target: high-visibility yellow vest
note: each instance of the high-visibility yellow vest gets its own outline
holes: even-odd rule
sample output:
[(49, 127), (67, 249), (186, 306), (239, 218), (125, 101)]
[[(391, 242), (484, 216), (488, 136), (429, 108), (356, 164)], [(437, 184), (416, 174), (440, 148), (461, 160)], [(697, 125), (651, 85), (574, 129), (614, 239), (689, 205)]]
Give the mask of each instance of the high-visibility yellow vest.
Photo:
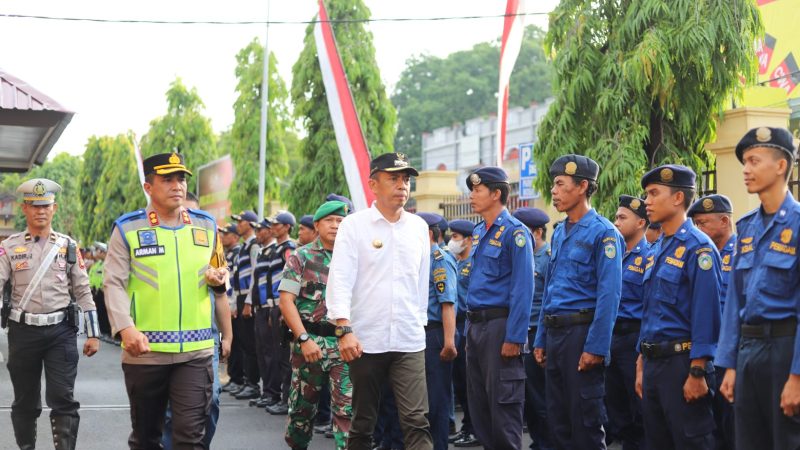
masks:
[(213, 347), (211, 300), (204, 276), (214, 251), (216, 243), (216, 225), (212, 217), (202, 211), (190, 210), (182, 216), (184, 223), (176, 228), (160, 226), (152, 211), (149, 218), (143, 209), (123, 216), (115, 222), (127, 242), (131, 258), (128, 292), (131, 300), (131, 315), (137, 329), (148, 338), (151, 349), (156, 352), (179, 353), (194, 351)]

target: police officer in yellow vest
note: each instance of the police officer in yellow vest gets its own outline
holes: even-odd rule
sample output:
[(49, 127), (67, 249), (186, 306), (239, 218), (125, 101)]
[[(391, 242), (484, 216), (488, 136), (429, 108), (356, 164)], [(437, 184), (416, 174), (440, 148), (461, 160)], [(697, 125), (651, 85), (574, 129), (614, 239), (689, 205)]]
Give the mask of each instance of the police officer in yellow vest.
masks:
[(52, 220), (57, 208), (54, 195), (62, 190), (58, 183), (45, 179), (31, 179), (19, 186), (16, 192), (23, 195), (22, 211), (27, 221), (27, 230), (11, 236), (0, 244), (0, 286), (7, 285), (10, 295), (3, 303), (3, 326), (8, 326), (9, 355), (7, 364), (14, 391), (14, 400), (11, 407), (11, 417), (17, 444), (22, 449), (34, 449), (36, 442), (36, 422), (41, 412), (41, 373), (44, 366), (46, 389), (45, 403), (51, 408), (50, 417), (55, 449), (75, 449), (79, 422), (79, 404), (73, 397), (73, 393), (79, 357), (76, 336), (80, 320), (78, 306), (83, 310), (88, 336), (82, 352), (91, 357), (99, 348), (99, 334), (97, 317), (90, 290), (88, 276), (76, 242), (70, 237), (52, 230)]
[(122, 365), (131, 411), (132, 430), (128, 442), (130, 449), (160, 448), (167, 401), (172, 401), (172, 438), (174, 449), (204, 449), (203, 437), (212, 394), (214, 337), (212, 333), (212, 312), (209, 286), (215, 293), (215, 316), (222, 334), (220, 355), (224, 360), (230, 351), (231, 337), (230, 314), (225, 293), (228, 276), (224, 254), (213, 217), (204, 211), (182, 208), (187, 190), (186, 175), (192, 174), (185, 166), (181, 155), (166, 153), (152, 156), (144, 160), (145, 188), (151, 199), (147, 208), (123, 215), (114, 222), (105, 263), (104, 290), (113, 334), (122, 339)]

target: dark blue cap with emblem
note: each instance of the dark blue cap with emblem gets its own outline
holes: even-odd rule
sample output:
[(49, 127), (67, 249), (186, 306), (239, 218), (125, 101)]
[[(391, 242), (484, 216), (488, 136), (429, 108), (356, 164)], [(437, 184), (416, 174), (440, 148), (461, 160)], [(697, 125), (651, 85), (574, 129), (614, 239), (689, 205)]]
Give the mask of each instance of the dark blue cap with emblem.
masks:
[(619, 198), (619, 207), (623, 207), (630, 210), (634, 213), (641, 218), (646, 220), (648, 219), (644, 202), (645, 201), (640, 198), (628, 195), (621, 195)]
[(652, 169), (643, 176), (641, 180), (641, 185), (644, 190), (649, 184), (658, 184), (672, 187), (690, 189), (695, 189), (696, 181), (696, 176), (693, 170), (685, 166), (680, 165), (668, 164)]
[(218, 230), (220, 233), (235, 234), (237, 233), (236, 226), (235, 224), (229, 224), (229, 223), (222, 227), (218, 227)]
[(751, 148), (760, 147), (774, 148), (783, 151), (794, 160), (796, 157), (796, 150), (794, 146), (792, 134), (784, 128), (760, 127), (749, 130), (736, 146), (735, 153), (740, 162), (743, 162), (744, 153)]
[(516, 210), (512, 215), (519, 220), (530, 229), (542, 227), (551, 221), (549, 217), (543, 210), (532, 207), (521, 207)]
[(564, 175), (582, 178), (587, 180), (596, 181), (599, 174), (600, 167), (597, 162), (583, 155), (569, 154), (556, 159), (551, 165), (549, 171), (551, 178)]
[(496, 167), (482, 167), (470, 173), (466, 179), (466, 184), (469, 190), (472, 190), (476, 186), (481, 184), (498, 183), (504, 183), (508, 184), (508, 175), (502, 168)]
[(442, 217), (438, 225), (440, 229), (443, 233), (447, 231), (449, 227), (448, 221), (443, 217)]
[(473, 222), (467, 220), (461, 219), (457, 219), (449, 222), (449, 228), (451, 232), (458, 233), (466, 237), (471, 236), (475, 226)]
[(257, 222), (258, 218), (255, 212), (247, 210), (248, 211), (243, 211), (238, 214), (231, 215), (232, 220), (238, 221)]
[(340, 201), (345, 203), (348, 207), (348, 214), (354, 213), (354, 209), (352, 201), (348, 198), (338, 194), (332, 193), (326, 196), (326, 201)]
[(313, 230), (314, 226), (313, 215), (305, 215), (300, 218), (299, 223), (302, 226), (309, 228)]
[(438, 226), (443, 219), (441, 215), (433, 213), (424, 212), (420, 212), (416, 214), (423, 219), (429, 227)]
[(251, 226), (256, 229), (260, 229), (271, 228), (271, 227), (273, 223), (269, 218), (265, 218), (260, 222), (250, 222)]
[(296, 225), (296, 220), (293, 214), (287, 211), (288, 212), (282, 212), (276, 215), (272, 222), (277, 224), (281, 224), (293, 226)]
[(690, 208), (687, 212), (688, 216), (692, 217), (697, 214), (717, 213), (730, 214), (732, 213), (732, 205), (730, 199), (724, 195), (714, 194), (698, 199)]

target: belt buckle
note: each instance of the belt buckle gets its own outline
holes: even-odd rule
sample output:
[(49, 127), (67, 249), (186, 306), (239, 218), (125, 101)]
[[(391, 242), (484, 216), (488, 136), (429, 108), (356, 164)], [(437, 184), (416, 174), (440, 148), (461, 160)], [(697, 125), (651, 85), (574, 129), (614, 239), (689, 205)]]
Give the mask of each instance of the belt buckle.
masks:
[(642, 342), (641, 345), (644, 354), (645, 353), (652, 354), (654, 349), (655, 345), (647, 342)]

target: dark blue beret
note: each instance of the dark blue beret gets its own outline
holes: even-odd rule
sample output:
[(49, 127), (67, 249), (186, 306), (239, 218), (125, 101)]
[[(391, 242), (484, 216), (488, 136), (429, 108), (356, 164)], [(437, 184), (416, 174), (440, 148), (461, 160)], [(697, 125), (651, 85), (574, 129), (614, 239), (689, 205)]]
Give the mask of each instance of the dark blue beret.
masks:
[(513, 216), (519, 220), (529, 228), (537, 228), (542, 227), (551, 221), (549, 217), (545, 212), (540, 209), (531, 207), (521, 207), (514, 212)]
[(472, 190), (474, 186), (481, 184), (494, 183), (508, 183), (508, 175), (501, 167), (483, 167), (474, 171), (467, 177), (466, 182), (468, 189)]
[(440, 229), (443, 233), (447, 231), (449, 227), (448, 221), (443, 217), (442, 216), (441, 220), (438, 225)]
[(314, 226), (313, 215), (305, 215), (300, 218), (299, 223), (300, 225), (304, 226), (313, 230)]
[(599, 174), (600, 167), (595, 161), (582, 155), (570, 154), (561, 157), (557, 159), (551, 164), (549, 173), (552, 178), (563, 175), (578, 177), (593, 181), (596, 181)]
[(744, 152), (751, 148), (758, 147), (766, 147), (773, 148), (784, 151), (794, 160), (796, 156), (794, 147), (792, 134), (787, 130), (783, 128), (761, 127), (749, 130), (736, 146), (735, 153), (740, 162), (743, 162), (743, 158)]
[(292, 226), (296, 225), (296, 220), (294, 216), (291, 212), (283, 212), (274, 217), (274, 223), (288, 225)]
[(473, 222), (467, 220), (461, 219), (449, 221), (449, 228), (451, 232), (455, 232), (461, 234), (466, 237), (470, 237), (474, 229), (475, 225)]
[(429, 227), (438, 226), (443, 219), (441, 215), (433, 213), (422, 212), (418, 212), (417, 215), (425, 221)]
[(724, 213), (728, 214), (732, 213), (732, 206), (729, 198), (723, 195), (715, 194), (698, 199), (689, 209), (687, 213), (690, 218), (697, 214), (714, 213)]
[(258, 218), (254, 211), (243, 211), (237, 214), (231, 216), (232, 219), (238, 222), (243, 220), (249, 222), (257, 222)]
[(632, 211), (641, 218), (648, 219), (644, 202), (645, 201), (639, 198), (627, 195), (621, 195), (619, 198), (619, 207), (623, 207), (628, 209)]
[(696, 176), (693, 170), (685, 166), (680, 165), (668, 164), (656, 168), (651, 170), (644, 175), (641, 180), (641, 185), (644, 190), (649, 184), (659, 184), (679, 188), (685, 188), (696, 189)]
[(352, 201), (349, 198), (333, 193), (327, 195), (326, 200), (327, 201), (340, 201), (346, 203), (348, 207), (348, 214), (353, 213), (354, 209)]

